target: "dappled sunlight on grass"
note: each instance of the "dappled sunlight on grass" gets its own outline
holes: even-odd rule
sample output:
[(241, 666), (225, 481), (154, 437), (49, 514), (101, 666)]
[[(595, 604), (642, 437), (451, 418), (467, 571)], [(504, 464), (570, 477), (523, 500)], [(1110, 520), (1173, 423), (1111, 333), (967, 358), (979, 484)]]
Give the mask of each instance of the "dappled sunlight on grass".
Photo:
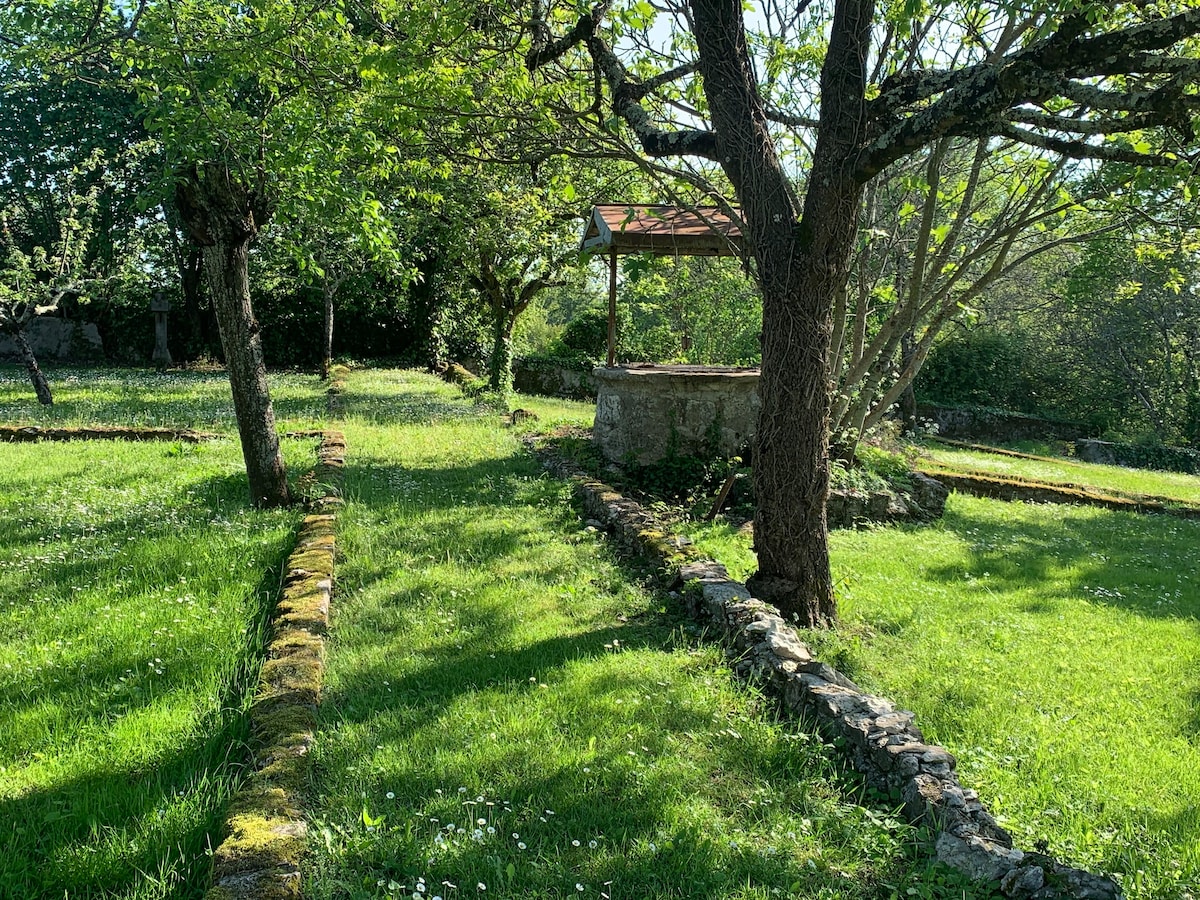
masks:
[[(817, 654), (865, 686), (915, 711), (927, 735), (959, 755), (960, 773), (1026, 848), (1046, 840), (1051, 850), (1072, 863), (1120, 874), (1131, 898), (1181, 897), (1200, 883), (1200, 691), (1200, 522), (1074, 506), (1007, 503), (952, 494), (943, 520), (929, 525), (867, 528), (831, 534), (833, 568), (842, 621), (837, 631), (807, 635)], [(727, 563), (736, 578), (754, 570), (749, 536), (716, 522), (689, 528), (701, 552)]]
[(1027, 846), (1045, 839), (1053, 851), (1074, 862), (1124, 874), (1131, 897), (1169, 897), (1200, 880), (1200, 814), (1193, 800), (1200, 792), (1200, 756), (1196, 702), (1200, 694), (1200, 523), (1077, 507), (1001, 503), (952, 495), (944, 522), (927, 528), (893, 528), (837, 533), (832, 540), (844, 624), (836, 636), (813, 635), (817, 649), (857, 680), (913, 709), (931, 737), (959, 754), (962, 774)]
[[(208, 431), (237, 432), (228, 377), (224, 371), (206, 372), (122, 368), (80, 369), (53, 366), (45, 369), (56, 402), (48, 408), (38, 404), (24, 368), (0, 364), (0, 423), (51, 427), (97, 425), (191, 428)], [(301, 428), (319, 427), (325, 416), (324, 386), (316, 376), (292, 373), (270, 373), (269, 386), (275, 415), (284, 427)]]

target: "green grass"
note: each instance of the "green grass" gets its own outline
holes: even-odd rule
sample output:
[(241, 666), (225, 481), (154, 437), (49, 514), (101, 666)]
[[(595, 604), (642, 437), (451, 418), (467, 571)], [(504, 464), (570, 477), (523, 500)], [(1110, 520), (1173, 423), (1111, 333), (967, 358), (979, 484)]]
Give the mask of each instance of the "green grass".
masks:
[[(48, 366), (45, 370), (56, 402), (48, 408), (38, 404), (24, 368), (0, 364), (0, 423), (11, 425), (67, 426), (98, 425), (181, 427), (228, 433), (236, 432), (229, 382), (225, 372), (156, 371), (151, 369), (79, 369)], [(325, 416), (324, 386), (315, 376), (291, 373), (270, 373), (269, 382), (275, 415), (285, 429), (319, 427)]]
[[(953, 494), (941, 524), (836, 532), (831, 539), (842, 621), (838, 633), (809, 636), (820, 655), (866, 686), (915, 711), (928, 736), (959, 755), (961, 774), (1026, 848), (1045, 840), (1053, 852), (1075, 864), (1120, 874), (1130, 898), (1187, 898), (1200, 890), (1200, 714), (1200, 558), (1200, 523), (1081, 507), (1011, 504)], [(747, 539), (716, 525), (694, 532), (704, 552), (732, 562), (738, 576), (753, 569)]]
[[(255, 675), (265, 606), (278, 592), (279, 566), (289, 548), (299, 511), (252, 512), (246, 507), (241, 452), (231, 439), (196, 446), (121, 442), (0, 444), (0, 662), (0, 898), (195, 897), (203, 891), (208, 869), (205, 851), (216, 842), (226, 800), (243, 763), (244, 709)], [(285, 452), (297, 470), (312, 462), (313, 441), (286, 441)]]
[[(355, 373), (347, 395), (347, 504), (340, 523), (340, 562), (322, 727), (314, 752), (319, 794), (308, 896), (315, 898), (476, 897), (702, 898), (967, 896), (951, 876), (913, 861), (913, 832), (886, 813), (858, 805), (858, 789), (833, 752), (800, 725), (776, 721), (772, 706), (732, 677), (719, 650), (702, 640), (674, 608), (617, 564), (603, 538), (580, 528), (563, 483), (542, 474), (494, 409), (460, 401), (455, 390), (418, 374)], [(565, 420), (587, 417), (584, 409), (557, 405)], [(536, 409), (544, 421), (554, 415), (546, 404)]]
[(1200, 505), (1200, 477), (1177, 473), (1092, 464), (1066, 459), (1028, 459), (929, 443), (922, 446), (923, 456), (933, 464), (927, 467), (934, 475), (939, 470), (1019, 478), (1057, 484), (1064, 484), (1118, 493), (1153, 497), (1158, 499)]

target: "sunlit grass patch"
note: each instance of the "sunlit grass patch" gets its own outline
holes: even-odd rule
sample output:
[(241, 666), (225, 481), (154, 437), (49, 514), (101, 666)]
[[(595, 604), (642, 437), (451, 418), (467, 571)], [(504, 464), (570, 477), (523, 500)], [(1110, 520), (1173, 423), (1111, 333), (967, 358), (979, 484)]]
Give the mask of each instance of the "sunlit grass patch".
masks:
[[(112, 425), (126, 426), (187, 427), (208, 431), (235, 432), (236, 427), (228, 378), (224, 372), (159, 371), (148, 369), (112, 368), (77, 369), (45, 366), (55, 401), (51, 407), (43, 407), (37, 402), (24, 368), (5, 365), (0, 366), (0, 422), (7, 424), (54, 426)], [(270, 373), (269, 386), (276, 418), (287, 428), (319, 427), (325, 416), (324, 385), (315, 376), (292, 373)]]
[[(837, 632), (808, 635), (820, 655), (869, 688), (915, 711), (928, 736), (959, 755), (960, 773), (1027, 849), (1042, 841), (1069, 862), (1120, 874), (1130, 898), (1181, 898), (1200, 889), (1200, 714), (1200, 523), (1081, 507), (1008, 503), (953, 494), (944, 520), (936, 525), (835, 532), (830, 538), (842, 622)], [(694, 530), (702, 551), (726, 562), (741, 576), (754, 569), (748, 539), (723, 525)]]
[(368, 413), (351, 414), (339, 575), (322, 729), (314, 752), (321, 795), (315, 813), (312, 897), (814, 897), (965, 896), (952, 877), (913, 861), (914, 833), (883, 810), (863, 809), (855, 779), (844, 774), (838, 755), (800, 725), (776, 721), (773, 707), (732, 677), (720, 652), (615, 562), (601, 537), (581, 530), (564, 484), (541, 473), (494, 410), (481, 409), (421, 375), (357, 373), (348, 380), (348, 409), (360, 387), (375, 398)]
[(1058, 484), (1064, 484), (1106, 491), (1149, 496), (1168, 501), (1174, 500), (1191, 504), (1200, 504), (1200, 477), (1184, 474), (1087, 463), (1066, 459), (1031, 459), (930, 443), (922, 447), (925, 466), (934, 476), (940, 468), (948, 472), (978, 473)]
[[(0, 547), (6, 562), (0, 574), (0, 897), (196, 897), (204, 888), (207, 846), (216, 842), (224, 802), (238, 777), (244, 728), (241, 714), (253, 684), (265, 608), (274, 595), (299, 512), (248, 510), (240, 450), (234, 441), (222, 440), (200, 445), (141, 444), (115, 441), (0, 445)], [(312, 440), (284, 442), (288, 461), (298, 469), (312, 462)]]

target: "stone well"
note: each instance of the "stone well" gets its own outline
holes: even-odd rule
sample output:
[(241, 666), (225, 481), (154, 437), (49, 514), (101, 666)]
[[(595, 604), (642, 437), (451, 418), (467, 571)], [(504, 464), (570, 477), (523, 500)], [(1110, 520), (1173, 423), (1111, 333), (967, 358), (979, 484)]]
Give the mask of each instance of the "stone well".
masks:
[(593, 372), (597, 388), (597, 404), (593, 438), (606, 459), (621, 464), (632, 459), (644, 466), (665, 457), (672, 446), (679, 455), (737, 455), (753, 435), (760, 403), (757, 394), (759, 369), (681, 365), (629, 364), (624, 366), (596, 368)]

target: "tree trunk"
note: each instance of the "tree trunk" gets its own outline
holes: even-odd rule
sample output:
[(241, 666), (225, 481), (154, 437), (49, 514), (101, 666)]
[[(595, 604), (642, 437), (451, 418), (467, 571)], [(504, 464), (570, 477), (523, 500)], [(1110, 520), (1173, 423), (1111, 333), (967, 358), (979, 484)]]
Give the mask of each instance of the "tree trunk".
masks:
[[(903, 433), (916, 434), (917, 428), (917, 404), (914, 386), (915, 374), (908, 381), (900, 395), (899, 402), (899, 410)], [(916, 348), (912, 332), (905, 333), (902, 339), (901, 372), (907, 372), (916, 353)]]
[(332, 364), (333, 331), (334, 323), (334, 289), (327, 277), (323, 282), (324, 312), (324, 321), (322, 351), (321, 380), (329, 380)]
[(512, 336), (516, 317), (508, 310), (493, 308), (493, 343), (490, 362), (489, 385), (490, 390), (504, 393), (511, 390), (513, 381), (512, 368), (513, 359)]
[(837, 617), (829, 561), (825, 508), (829, 484), (829, 357), (834, 303), (846, 284), (863, 188), (852, 175), (862, 129), (872, 0), (843, 0), (837, 3), (826, 62), (821, 75), (821, 123), (802, 213), (776, 154), (748, 53), (740, 0), (691, 0), (702, 75), (723, 168), (737, 191), (756, 258), (763, 298), (762, 364), (759, 385), (761, 407), (754, 450), (755, 545), (759, 569), (747, 584), (753, 594), (778, 606), (787, 617), (807, 627), (829, 624)]
[(206, 166), (202, 177), (194, 170), (183, 174), (176, 187), (178, 207), (192, 237), (202, 249), (204, 270), (217, 317), (249, 483), (251, 502), (258, 507), (287, 506), (292, 498), (280, 449), (268, 387), (260, 331), (251, 306), (247, 268), (249, 247), (271, 211), (262, 193), (262, 186), (249, 186), (234, 178), (228, 170), (215, 164)]
[(22, 329), (19, 328), (11, 333), (19, 351), (21, 359), (31, 380), (37, 399), (41, 405), (48, 406), (53, 405), (53, 397), (47, 380), (44, 374), (40, 369), (32, 349)]
[(204, 266), (217, 315), (253, 505), (261, 507), (287, 505), (292, 501), (279, 444), (272, 405), (269, 394), (259, 325), (254, 317), (250, 302), (247, 265), (250, 239), (229, 244), (219, 242), (204, 248)]

